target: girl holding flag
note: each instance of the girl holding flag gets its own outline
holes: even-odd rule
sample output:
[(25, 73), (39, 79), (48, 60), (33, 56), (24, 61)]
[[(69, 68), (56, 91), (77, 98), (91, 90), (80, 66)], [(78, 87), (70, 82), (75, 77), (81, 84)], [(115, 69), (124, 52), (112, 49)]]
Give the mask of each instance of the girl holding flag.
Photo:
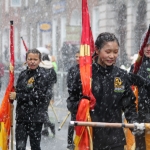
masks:
[[(91, 119), (94, 122), (122, 123), (122, 111), (123, 111), (128, 122), (137, 122), (137, 116), (135, 102), (135, 97), (130, 87), (128, 76), (127, 72), (119, 68), (114, 65), (118, 56), (119, 50), (119, 44), (118, 40), (114, 34), (107, 32), (99, 34), (96, 40), (95, 45), (95, 50), (98, 56), (97, 61), (92, 64), (92, 81), (91, 86), (92, 92), (96, 100), (96, 104), (95, 105), (94, 110), (90, 111)], [(125, 137), (124, 133), (123, 128), (109, 128), (93, 127), (93, 137), (92, 135), (93, 143), (93, 150), (124, 150), (124, 145), (126, 145)], [(67, 106), (70, 112), (77, 112), (80, 100), (84, 97), (90, 101), (90, 97), (82, 94), (82, 85), (81, 80), (79, 72), (74, 79), (73, 85), (69, 90), (69, 96), (67, 100)], [(77, 144), (75, 149), (81, 150), (79, 149)], [(85, 150), (89, 150), (89, 147), (84, 148)]]
[(21, 72), (19, 76), (17, 81), (15, 90), (14, 92), (10, 92), (9, 96), (10, 100), (17, 100), (16, 113), (16, 127), (15, 131), (16, 145), (16, 150), (25, 150), (26, 148), (27, 140), (29, 136), (31, 148), (33, 150), (41, 150), (40, 146), (41, 138), (42, 125), (47, 120), (48, 116), (47, 109), (49, 104), (49, 100), (52, 98), (53, 79), (52, 75), (54, 74), (48, 70), (42, 67), (38, 67), (41, 61), (41, 53), (36, 49), (30, 49), (26, 54), (26, 56), (27, 68)]

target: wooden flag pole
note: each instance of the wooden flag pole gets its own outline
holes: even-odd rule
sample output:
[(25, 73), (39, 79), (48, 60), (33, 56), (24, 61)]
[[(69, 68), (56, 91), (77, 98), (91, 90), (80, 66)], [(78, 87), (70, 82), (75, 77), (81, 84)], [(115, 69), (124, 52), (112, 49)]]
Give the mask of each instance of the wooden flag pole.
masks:
[(59, 121), (55, 110), (52, 104), (50, 102), (50, 105), (55, 116), (58, 122), (59, 123), (61, 122)]
[[(70, 121), (70, 125), (75, 126), (85, 126), (98, 127), (102, 127), (117, 128), (122, 128), (120, 127), (128, 128), (132, 128), (136, 127), (136, 124), (124, 123), (114, 123), (100, 122), (91, 122), (77, 121)], [(143, 123), (142, 125), (144, 125)]]
[(66, 121), (70, 114), (70, 113), (69, 111), (67, 115), (61, 124), (58, 129), (58, 131), (61, 130), (61, 129)]
[[(10, 69), (9, 67), (10, 71), (9, 70), (10, 74), (10, 82), (12, 86), (12, 89), (9, 90), (14, 91), (14, 86), (13, 88), (14, 82), (14, 42), (13, 44), (14, 40), (14, 39), (13, 35), (14, 37), (13, 33), (14, 35), (13, 30), (14, 30), (13, 27), (13, 21), (10, 21), (10, 55), (11, 53), (10, 60)], [(13, 131), (13, 111), (14, 107), (13, 102), (14, 101), (10, 100), (11, 110), (10, 109), (11, 113), (10, 111), (11, 115), (10, 114), (11, 118), (11, 121), (10, 119), (11, 123), (11, 130), (10, 128), (11, 136), (11, 150), (13, 150), (13, 134), (14, 136)]]

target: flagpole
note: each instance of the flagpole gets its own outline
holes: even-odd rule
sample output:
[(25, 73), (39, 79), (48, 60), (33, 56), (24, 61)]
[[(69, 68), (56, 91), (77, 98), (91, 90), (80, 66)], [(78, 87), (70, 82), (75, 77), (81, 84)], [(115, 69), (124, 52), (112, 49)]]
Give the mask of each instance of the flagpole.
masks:
[[(85, 126), (98, 127), (102, 127), (117, 128), (123, 128), (121, 127), (126, 128), (134, 128), (139, 126), (135, 124), (125, 123), (114, 123), (100, 122), (91, 122), (77, 121), (70, 121), (70, 125), (73, 126)], [(143, 125), (145, 124), (140, 124)]]
[(61, 122), (59, 121), (55, 110), (52, 104), (50, 102), (50, 105), (55, 116), (58, 122), (59, 123)]
[(21, 37), (22, 41), (26, 51), (28, 51), (28, 49), (26, 45), (24, 39), (23, 41), (23, 37)]
[[(82, 84), (82, 92), (83, 98), (81, 99), (80, 100), (78, 107), (78, 109), (76, 115), (76, 121), (91, 121), (90, 110), (93, 110), (96, 102), (96, 100), (93, 95), (92, 92), (91, 88), (92, 68), (92, 56), (94, 49), (94, 42), (91, 29), (90, 22), (90, 18), (88, 10), (88, 5), (87, 0), (82, 0), (82, 29), (80, 47), (80, 53), (79, 64), (80, 76)], [(92, 128), (87, 127), (87, 128), (79, 126), (77, 127), (75, 127), (75, 139), (74, 137), (75, 150), (78, 149), (82, 149), (85, 147), (89, 150), (93, 150), (92, 132)], [(90, 99), (90, 101), (86, 98), (89, 97)]]
[[(10, 21), (10, 72), (9, 70), (10, 74), (10, 83), (11, 81), (13, 86), (14, 84), (14, 47), (13, 40), (14, 40), (13, 37), (14, 39), (13, 35), (14, 37), (13, 32), (13, 21)], [(11, 106), (11, 113), (10, 111), (11, 115), (10, 114), (11, 118), (11, 150), (13, 150), (13, 134), (14, 136), (13, 129), (13, 113), (14, 107), (13, 102), (14, 101), (10, 100)], [(13, 91), (14, 91), (14, 87), (10, 90)]]
[(69, 111), (67, 115), (61, 124), (58, 129), (58, 131), (60, 131), (66, 121), (70, 114), (70, 113)]

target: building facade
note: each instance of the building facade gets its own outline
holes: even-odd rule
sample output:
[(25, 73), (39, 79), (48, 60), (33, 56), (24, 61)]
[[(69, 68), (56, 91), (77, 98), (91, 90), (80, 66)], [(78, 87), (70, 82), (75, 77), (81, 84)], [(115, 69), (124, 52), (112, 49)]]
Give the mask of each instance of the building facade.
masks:
[[(9, 44), (10, 20), (14, 20), (14, 37), (15, 57), (15, 61), (18, 63), (23, 64), (25, 60), (25, 55), (26, 51), (20, 37), (24, 37), (23, 38), (28, 48), (44, 47), (50, 44), (51, 54), (55, 56), (60, 65), (58, 69), (61, 71), (67, 71), (67, 69), (63, 69), (63, 60), (68, 58), (63, 57), (63, 55), (68, 53), (67, 49), (63, 54), (62, 50), (65, 43), (65, 45), (69, 50), (71, 46), (72, 52), (73, 52), (74, 48), (79, 49), (82, 22), (81, 18), (82, 14), (81, 10), (82, 2), (81, 0), (25, 0), (4, 0), (0, 2), (1, 10), (0, 20), (1, 18), (0, 29), (0, 57), (3, 63), (6, 65), (8, 64), (9, 52)], [(90, 18), (91, 24), (94, 40), (95, 40), (99, 33), (104, 32), (111, 32), (115, 33), (119, 40), (120, 44), (120, 52), (119, 59), (117, 63), (118, 65), (125, 64), (125, 65), (130, 64), (130, 56), (138, 52), (140, 47), (140, 40), (143, 33), (148, 28), (150, 20), (150, 0), (88, 0)], [(71, 55), (74, 53), (69, 54)]]

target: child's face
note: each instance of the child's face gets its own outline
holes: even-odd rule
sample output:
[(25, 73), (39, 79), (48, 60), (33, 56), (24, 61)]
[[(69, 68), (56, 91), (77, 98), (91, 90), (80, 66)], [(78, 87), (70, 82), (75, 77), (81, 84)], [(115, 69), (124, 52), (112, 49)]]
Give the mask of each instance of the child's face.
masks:
[(150, 58), (150, 44), (147, 44), (145, 48), (144, 47), (144, 52), (145, 56)]
[(34, 70), (35, 69), (39, 66), (40, 61), (39, 54), (33, 53), (29, 53), (27, 57), (27, 63), (29, 68)]
[(110, 66), (114, 64), (115, 64), (116, 60), (118, 56), (119, 47), (116, 41), (111, 41), (113, 42), (108, 42), (99, 50), (97, 49), (96, 51), (98, 55), (98, 63), (103, 66), (105, 67), (106, 66)]

